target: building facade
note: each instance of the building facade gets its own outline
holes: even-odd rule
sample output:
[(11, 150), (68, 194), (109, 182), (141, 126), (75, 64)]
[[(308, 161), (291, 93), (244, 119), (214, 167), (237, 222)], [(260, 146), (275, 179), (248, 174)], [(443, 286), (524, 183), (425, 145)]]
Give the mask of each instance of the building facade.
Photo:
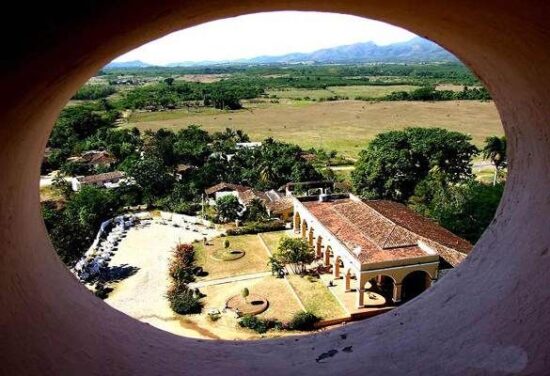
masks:
[(346, 292), (356, 293), (356, 303), (358, 308), (365, 307), (365, 293), (372, 289), (382, 293), (395, 304), (414, 298), (437, 280), (441, 267), (454, 267), (464, 259), (471, 248), (471, 244), (426, 218), (422, 217), (405, 206), (391, 201), (377, 200), (364, 201), (353, 195), (333, 197), (327, 194), (317, 197), (294, 198), (294, 210), (293, 227), (314, 249), (317, 257), (332, 274), (334, 279), (344, 279)]

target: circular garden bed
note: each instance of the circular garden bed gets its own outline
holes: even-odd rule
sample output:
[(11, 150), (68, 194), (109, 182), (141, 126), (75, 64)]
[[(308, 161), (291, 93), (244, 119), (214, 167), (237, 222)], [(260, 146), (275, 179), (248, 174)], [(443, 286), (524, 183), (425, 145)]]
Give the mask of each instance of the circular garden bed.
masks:
[(228, 249), (224, 249), (222, 250), (218, 250), (213, 253), (212, 256), (215, 260), (222, 261), (231, 261), (236, 260), (241, 258), (245, 256), (245, 252), (246, 251), (233, 249), (233, 250)]
[(238, 310), (241, 315), (255, 315), (259, 314), (263, 312), (268, 308), (269, 304), (267, 299), (259, 295), (254, 294), (250, 294), (247, 298), (243, 298), (241, 295), (237, 295), (233, 296), (226, 301), (226, 307), (234, 311)]

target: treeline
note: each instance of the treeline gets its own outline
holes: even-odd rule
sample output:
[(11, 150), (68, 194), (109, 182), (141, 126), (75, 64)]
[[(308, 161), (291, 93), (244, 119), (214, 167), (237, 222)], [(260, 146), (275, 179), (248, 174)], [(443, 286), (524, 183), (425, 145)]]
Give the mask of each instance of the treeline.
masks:
[[(484, 87), (478, 88), (469, 88), (465, 86), (462, 91), (441, 90), (437, 90), (433, 87), (423, 87), (409, 92), (405, 91), (401, 91), (393, 92), (383, 97), (382, 100), (391, 101), (435, 101), (458, 100), (479, 100), (484, 101), (491, 100), (491, 97), (488, 91)], [(360, 97), (355, 99), (361, 99)]]
[(472, 173), (472, 158), (480, 152), (471, 142), (471, 136), (438, 128), (408, 128), (401, 131), (392, 131), (377, 135), (361, 153), (355, 169), (352, 174), (353, 189), (359, 195), (368, 199), (386, 199), (404, 203), (423, 215), (433, 219), (446, 228), (458, 235), (472, 242), (477, 241), (494, 216), (503, 192), (503, 184), (487, 185), (476, 181)]
[(186, 102), (201, 101), (204, 106), (211, 106), (220, 109), (226, 109), (233, 110), (241, 108), (241, 100), (255, 98), (259, 96), (263, 93), (263, 87), (256, 82), (249, 80), (240, 80), (230, 79), (212, 83), (200, 83), (176, 81), (172, 78), (168, 78), (163, 81), (158, 83), (137, 87), (131, 90), (124, 92), (119, 100), (114, 103), (117, 108), (126, 109), (146, 109), (150, 110), (171, 109), (182, 107)]
[(71, 99), (78, 100), (95, 100), (108, 97), (116, 92), (116, 88), (112, 85), (98, 84), (86, 84), (79, 89)]
[(157, 67), (135, 68), (106, 68), (99, 73), (107, 78), (123, 75), (129, 75), (155, 77), (172, 77), (176, 75), (195, 74), (230, 74), (236, 77), (254, 77), (277, 76), (297, 78), (304, 78), (308, 77), (312, 80), (334, 77), (350, 79), (359, 79), (369, 77), (405, 77), (416, 80), (437, 80), (450, 83), (469, 85), (478, 85), (479, 81), (468, 68), (461, 63), (406, 64), (361, 64), (333, 65), (325, 64), (301, 66), (280, 64), (250, 66), (244, 65), (229, 65), (194, 67)]

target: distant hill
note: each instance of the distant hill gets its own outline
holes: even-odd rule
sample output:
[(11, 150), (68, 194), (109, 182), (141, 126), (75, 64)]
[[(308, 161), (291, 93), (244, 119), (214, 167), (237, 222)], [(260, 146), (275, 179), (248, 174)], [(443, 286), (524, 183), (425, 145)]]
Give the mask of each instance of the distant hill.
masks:
[(104, 69), (108, 69), (127, 68), (144, 68), (152, 66), (154, 65), (152, 65), (139, 60), (133, 60), (135, 61), (119, 62), (112, 62), (108, 64), (104, 67)]
[(457, 58), (449, 52), (432, 42), (422, 38), (417, 37), (405, 42), (396, 43), (384, 46), (380, 46), (372, 42), (359, 43), (318, 50), (310, 53), (294, 53), (278, 56), (262, 56), (249, 59), (242, 59), (237, 62), (252, 64), (295, 63), (304, 63), (308, 62), (319, 63), (346, 63), (359, 62), (372, 63), (376, 62), (385, 63), (424, 62), (440, 62), (457, 61)]
[[(227, 61), (205, 61), (171, 63), (165, 66), (174, 67), (180, 67), (238, 64), (285, 64), (318, 63), (324, 64), (335, 63), (409, 63), (432, 62), (454, 62), (459, 61), (456, 57), (435, 43), (420, 37), (416, 37), (408, 41), (381, 46), (371, 42), (366, 42), (340, 46), (318, 50), (310, 53), (292, 53), (276, 56), (260, 56), (252, 58)], [(139, 61), (120, 63), (111, 63), (105, 68), (132, 68), (147, 67), (152, 65)]]

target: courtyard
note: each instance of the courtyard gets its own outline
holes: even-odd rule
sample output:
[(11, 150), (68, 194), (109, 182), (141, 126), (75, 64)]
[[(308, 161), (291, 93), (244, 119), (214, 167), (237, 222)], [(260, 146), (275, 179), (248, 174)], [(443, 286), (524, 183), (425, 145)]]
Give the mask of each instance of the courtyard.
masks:
[[(279, 231), (254, 235), (224, 236), (218, 231), (200, 226), (198, 231), (172, 226), (169, 221), (154, 220), (144, 222), (128, 230), (111, 260), (109, 268), (133, 271), (124, 278), (109, 283), (113, 290), (105, 300), (106, 303), (132, 317), (163, 330), (179, 335), (207, 339), (225, 339), (232, 340), (262, 338), (296, 334), (300, 332), (274, 330), (262, 335), (238, 326), (238, 318), (234, 311), (224, 310), (229, 298), (240, 295), (243, 289), (248, 289), (251, 295), (260, 296), (267, 300), (268, 305), (265, 311), (256, 316), (261, 319), (269, 319), (287, 322), (298, 312), (307, 310), (326, 320), (349, 318), (349, 314), (335, 296), (329, 291), (323, 279), (290, 275), (280, 279), (272, 276), (267, 263), (269, 257), (276, 249), (280, 238), (284, 236), (297, 236), (291, 231)], [(171, 310), (166, 294), (171, 282), (168, 272), (168, 267), (174, 246), (179, 243), (193, 243), (196, 251), (196, 264), (205, 270), (189, 287), (200, 291), (204, 295), (202, 314), (179, 315)], [(243, 255), (233, 259), (225, 259), (219, 256), (222, 251), (242, 250)], [(214, 321), (208, 315), (212, 312), (221, 312)], [(230, 247), (224, 247), (227, 240)]]

